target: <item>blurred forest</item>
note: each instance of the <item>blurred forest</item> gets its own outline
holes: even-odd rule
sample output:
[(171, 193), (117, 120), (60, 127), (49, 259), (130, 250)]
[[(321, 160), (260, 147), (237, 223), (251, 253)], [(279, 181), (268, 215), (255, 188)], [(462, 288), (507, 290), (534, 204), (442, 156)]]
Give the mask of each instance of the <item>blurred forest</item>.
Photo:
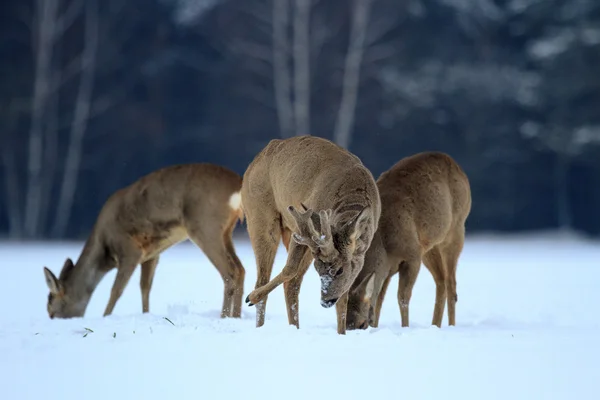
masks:
[(18, 239), (81, 238), (88, 234), (102, 205), (111, 193), (163, 165), (190, 162), (214, 162), (242, 174), (253, 157), (273, 138), (309, 134), (328, 138), (356, 153), (377, 177), (402, 157), (424, 150), (442, 150), (453, 156), (467, 172), (473, 189), (473, 208), (467, 225), (469, 232), (568, 229), (600, 236), (600, 1), (592, 0), (6, 0), (0, 4), (0, 237)]

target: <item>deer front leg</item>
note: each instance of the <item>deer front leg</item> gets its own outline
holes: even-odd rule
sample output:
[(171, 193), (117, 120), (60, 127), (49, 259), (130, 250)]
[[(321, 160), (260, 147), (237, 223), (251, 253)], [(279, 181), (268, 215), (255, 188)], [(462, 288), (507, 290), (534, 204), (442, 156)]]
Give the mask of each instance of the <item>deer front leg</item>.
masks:
[(373, 318), (370, 322), (372, 327), (378, 327), (380, 316), (382, 306), (392, 275), (389, 275), (384, 281), (381, 289), (379, 293), (374, 311)]
[(111, 315), (118, 300), (122, 294), (130, 279), (139, 261), (140, 257), (136, 255), (135, 257), (128, 257), (123, 259), (119, 262), (117, 274), (112, 288), (110, 297), (103, 316)]
[(336, 303), (337, 325), (337, 330), (338, 334), (342, 334), (345, 335), (346, 331), (346, 319), (348, 299), (348, 292), (347, 292), (341, 296)]
[(293, 241), (290, 244), (290, 249), (287, 260), (286, 265), (283, 269), (280, 274), (279, 274), (265, 285), (254, 290), (247, 296), (245, 302), (252, 306), (258, 303), (268, 296), (270, 292), (283, 283), (288, 281), (297, 276), (300, 264), (307, 248)]
[(298, 300), (300, 288), (303, 278), (313, 260), (313, 257), (307, 247), (305, 250), (305, 254), (300, 263), (297, 275), (289, 281), (284, 283), (284, 290), (289, 324), (294, 325), (299, 329), (299, 304)]
[(149, 313), (149, 296), (151, 289), (155, 273), (156, 268), (159, 260), (159, 256), (158, 256), (145, 262), (141, 264), (141, 276), (140, 283), (142, 299), (142, 305), (143, 313)]

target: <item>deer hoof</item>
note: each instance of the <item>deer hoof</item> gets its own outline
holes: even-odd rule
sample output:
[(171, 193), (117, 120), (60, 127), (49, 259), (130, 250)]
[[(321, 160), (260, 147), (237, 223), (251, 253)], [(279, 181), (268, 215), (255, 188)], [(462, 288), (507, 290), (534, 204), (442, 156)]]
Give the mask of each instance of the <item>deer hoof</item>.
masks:
[(254, 305), (250, 300), (249, 295), (248, 295), (245, 300), (245, 301), (248, 305), (249, 306), (254, 306)]

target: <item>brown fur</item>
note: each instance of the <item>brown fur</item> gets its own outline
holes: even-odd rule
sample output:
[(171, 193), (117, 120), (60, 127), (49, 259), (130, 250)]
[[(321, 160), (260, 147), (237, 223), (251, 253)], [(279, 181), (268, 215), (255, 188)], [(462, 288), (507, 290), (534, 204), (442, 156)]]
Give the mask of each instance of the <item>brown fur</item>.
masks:
[[(283, 283), (289, 323), (299, 328), (298, 309), (298, 295), (303, 277), (313, 260), (321, 281), (321, 304), (326, 308), (335, 304), (338, 318), (338, 333), (345, 333), (345, 321), (347, 292), (363, 265), (365, 253), (376, 230), (381, 211), (379, 195), (373, 176), (356, 156), (328, 140), (312, 136), (301, 136), (283, 140), (272, 140), (254, 159), (245, 173), (242, 188), (242, 199), (250, 238), (255, 254), (258, 272), (255, 290), (247, 297), (246, 302), (257, 305), (256, 327), (263, 326), (268, 293)], [(288, 251), (288, 259), (281, 273), (270, 281), (274, 258), (281, 239)]]
[[(448, 325), (455, 325), (455, 305), (457, 301), (456, 278), (457, 263), (464, 244), (465, 222), (471, 210), (471, 196), (469, 180), (458, 164), (447, 154), (436, 152), (424, 152), (402, 159), (381, 175), (377, 182), (381, 198), (382, 212), (378, 230), (366, 255), (364, 268), (354, 283), (349, 296), (347, 329), (366, 328), (368, 324), (374, 327), (378, 326), (381, 308), (390, 279), (395, 273), (399, 273), (398, 299), (403, 327), (409, 326), (409, 303), (422, 261), (432, 274), (436, 284), (436, 297), (432, 324), (441, 326), (446, 300), (448, 305)], [(375, 304), (371, 303), (372, 298), (377, 300)]]
[[(49, 289), (48, 310), (50, 317), (66, 318), (83, 316), (91, 295), (104, 275), (115, 267), (118, 271), (104, 315), (110, 315), (137, 265), (141, 264), (141, 287), (143, 312), (149, 312), (149, 295), (160, 253), (175, 244), (188, 238), (201, 248), (220, 273), (224, 282), (224, 299), (221, 316), (240, 317), (245, 271), (234, 250), (231, 236), (237, 221), (243, 218), (239, 196), (241, 177), (233, 171), (217, 165), (202, 163), (171, 166), (161, 169), (147, 175), (110, 196), (99, 213), (97, 220), (76, 264), (67, 259), (58, 279), (46, 266), (44, 272)], [(238, 196), (237, 204), (229, 205), (232, 197)]]

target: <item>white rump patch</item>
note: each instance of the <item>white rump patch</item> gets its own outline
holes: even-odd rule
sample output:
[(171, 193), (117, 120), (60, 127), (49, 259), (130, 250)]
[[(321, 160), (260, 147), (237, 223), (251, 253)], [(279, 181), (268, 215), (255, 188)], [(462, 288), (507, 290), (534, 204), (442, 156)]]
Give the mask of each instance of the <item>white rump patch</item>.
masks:
[(241, 204), (241, 193), (239, 192), (234, 192), (229, 199), (229, 205), (233, 210), (237, 210), (240, 208)]

